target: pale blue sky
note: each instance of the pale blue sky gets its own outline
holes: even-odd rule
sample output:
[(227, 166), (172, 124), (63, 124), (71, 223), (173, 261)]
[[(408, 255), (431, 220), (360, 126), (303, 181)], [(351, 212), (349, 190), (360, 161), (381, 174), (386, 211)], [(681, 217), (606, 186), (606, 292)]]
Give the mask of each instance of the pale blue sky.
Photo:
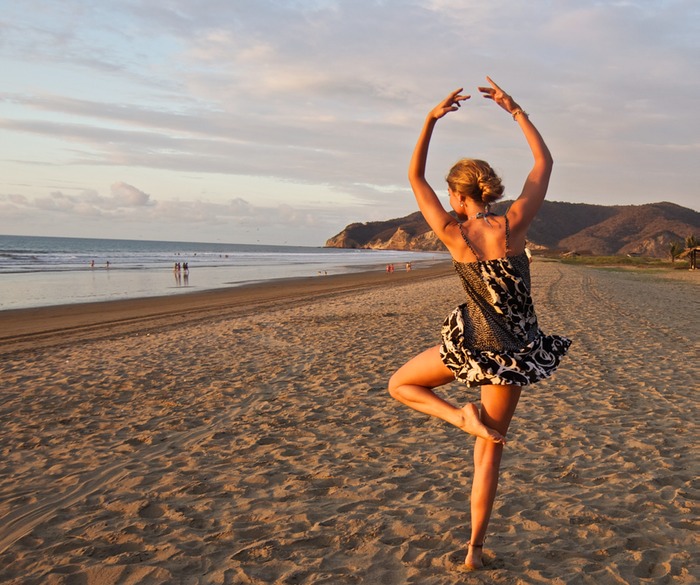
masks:
[(343, 0), (0, 0), (0, 233), (13, 234), (320, 245), (350, 222), (395, 218), (417, 210), (405, 176), (408, 159), (426, 112), (451, 90), (461, 86), (475, 97), (458, 112), (439, 122), (429, 160), (429, 178), (440, 195), (445, 191), (443, 176), (454, 161), (463, 156), (485, 158), (502, 174), (508, 195), (517, 197), (531, 159), (517, 125), (502, 111), (476, 94), (489, 74), (519, 101), (543, 134), (556, 158), (550, 200), (629, 205), (668, 200), (698, 210), (700, 173), (700, 5), (696, 0), (595, 1)]

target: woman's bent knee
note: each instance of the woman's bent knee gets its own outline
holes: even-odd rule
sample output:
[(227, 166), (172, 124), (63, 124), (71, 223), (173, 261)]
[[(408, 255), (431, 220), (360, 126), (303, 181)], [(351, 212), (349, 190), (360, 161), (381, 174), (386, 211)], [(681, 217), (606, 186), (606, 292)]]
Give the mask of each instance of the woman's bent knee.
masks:
[(418, 386), (429, 389), (436, 388), (454, 380), (454, 376), (441, 360), (439, 352), (439, 346), (435, 346), (414, 357), (403, 365), (391, 376), (388, 386), (389, 393), (395, 398), (400, 399), (404, 387)]
[(401, 385), (398, 375), (397, 377), (398, 372), (395, 372), (391, 377), (389, 381), (387, 389), (390, 395), (394, 398), (398, 400), (400, 395), (400, 389)]

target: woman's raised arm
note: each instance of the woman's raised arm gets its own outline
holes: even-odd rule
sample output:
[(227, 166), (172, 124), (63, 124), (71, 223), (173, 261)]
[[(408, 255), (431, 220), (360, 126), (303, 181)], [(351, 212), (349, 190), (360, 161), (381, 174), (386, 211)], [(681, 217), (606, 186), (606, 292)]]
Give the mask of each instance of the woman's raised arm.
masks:
[(530, 120), (528, 116), (517, 103), (492, 80), (486, 77), (491, 87), (479, 87), (479, 90), (485, 98), (491, 99), (509, 113), (519, 124), (528, 143), (534, 158), (534, 164), (525, 182), (520, 196), (512, 205), (508, 214), (512, 229), (516, 231), (525, 232), (534, 218), (541, 206), (546, 194), (553, 165), (553, 160), (550, 152), (542, 137)]
[(461, 102), (469, 99), (470, 95), (461, 95), (462, 87), (451, 93), (434, 108), (429, 113), (422, 128), (409, 165), (408, 178), (416, 198), (419, 208), (427, 222), (439, 238), (443, 239), (445, 227), (455, 220), (441, 204), (436, 194), (425, 178), (426, 161), (433, 130), (436, 122), (448, 113), (459, 109)]

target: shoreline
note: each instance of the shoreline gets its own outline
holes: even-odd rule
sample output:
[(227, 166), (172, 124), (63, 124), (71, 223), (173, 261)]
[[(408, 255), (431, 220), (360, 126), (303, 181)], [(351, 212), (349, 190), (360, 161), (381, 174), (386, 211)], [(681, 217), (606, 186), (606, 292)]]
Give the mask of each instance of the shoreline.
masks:
[[(6, 310), (184, 294), (192, 290), (202, 291), (227, 288), (283, 278), (299, 278), (376, 270), (381, 272), (389, 264), (400, 266), (410, 263), (416, 267), (442, 261), (450, 256), (444, 252), (348, 249), (314, 247), (196, 243), (189, 245), (168, 242), (92, 240), (87, 243), (81, 239), (32, 237), (15, 242), (12, 237), (0, 236), (0, 311)], [(189, 270), (182, 268), (187, 263)]]
[(377, 270), (318, 276), (283, 278), (221, 288), (190, 291), (178, 294), (15, 309), (0, 310), (0, 355), (11, 352), (63, 344), (78, 339), (95, 339), (159, 328), (180, 326), (189, 322), (241, 315), (283, 302), (287, 305), (319, 298), (379, 287), (407, 284), (455, 273), (450, 261), (432, 263), (429, 267), (417, 267), (409, 272), (402, 271), (389, 274)]

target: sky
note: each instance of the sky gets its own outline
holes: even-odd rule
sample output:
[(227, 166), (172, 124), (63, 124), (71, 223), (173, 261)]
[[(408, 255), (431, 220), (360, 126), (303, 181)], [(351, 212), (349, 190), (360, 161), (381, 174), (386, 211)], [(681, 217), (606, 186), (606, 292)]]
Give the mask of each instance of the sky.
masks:
[(488, 74), (526, 110), (551, 149), (555, 162), (548, 200), (616, 205), (669, 201), (698, 210), (700, 183), (700, 3), (693, 0), (55, 0), (0, 0), (0, 234), (321, 246), (349, 223), (383, 220), (404, 216), (417, 210), (407, 179), (407, 164), (426, 113), (451, 91), (460, 87), (473, 96), (461, 109), (437, 122), (428, 162), (428, 179), (447, 206), (445, 175), (452, 164), (462, 156), (488, 160), (501, 175), (509, 198), (518, 196), (532, 159), (520, 129), (509, 115), (477, 92)]

